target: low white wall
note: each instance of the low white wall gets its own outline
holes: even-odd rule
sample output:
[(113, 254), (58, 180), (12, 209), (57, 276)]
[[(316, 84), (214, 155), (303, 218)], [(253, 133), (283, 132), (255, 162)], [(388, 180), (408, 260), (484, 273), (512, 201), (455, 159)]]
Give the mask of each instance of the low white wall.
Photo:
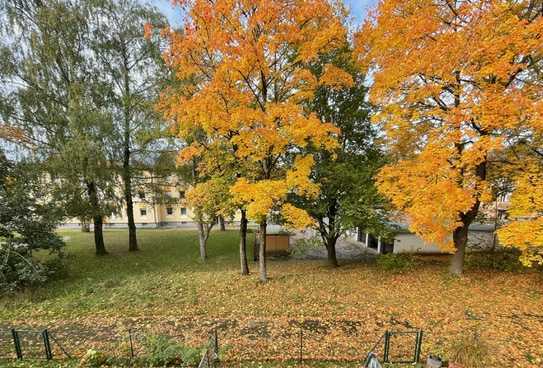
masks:
[(435, 245), (431, 244), (425, 243), (421, 238), (414, 234), (399, 234), (395, 236), (394, 245), (394, 253), (439, 253), (441, 252), (440, 248)]
[[(394, 247), (394, 253), (442, 253), (442, 250), (438, 246), (424, 242), (420, 237), (414, 234), (399, 234), (395, 236)], [(468, 248), (474, 250), (480, 250), (489, 249), (493, 244), (493, 238), (494, 236), (492, 232), (482, 231), (470, 231), (468, 235)]]

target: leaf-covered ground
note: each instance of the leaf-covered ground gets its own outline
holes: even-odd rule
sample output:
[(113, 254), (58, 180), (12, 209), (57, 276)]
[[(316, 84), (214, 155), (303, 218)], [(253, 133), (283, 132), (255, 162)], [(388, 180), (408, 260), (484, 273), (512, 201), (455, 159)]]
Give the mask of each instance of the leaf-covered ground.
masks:
[[(423, 358), (430, 353), (450, 357), (459, 341), (475, 331), (489, 348), (487, 367), (543, 367), (543, 279), (539, 273), (500, 272), (470, 268), (462, 279), (447, 276), (445, 259), (423, 257), (415, 268), (401, 273), (384, 271), (372, 263), (349, 263), (337, 269), (328, 268), (323, 262), (279, 259), (269, 261), (270, 283), (258, 284), (255, 264), (251, 264), (254, 275), (243, 277), (238, 274), (238, 236), (234, 231), (212, 233), (209, 246), (209, 261), (204, 264), (198, 260), (196, 232), (179, 230), (139, 230), (141, 252), (128, 253), (125, 230), (106, 231), (106, 241), (110, 255), (98, 258), (93, 255), (92, 235), (74, 231), (62, 232), (67, 238), (68, 271), (44, 287), (0, 299), (0, 343), (3, 354), (11, 354), (9, 327), (14, 326), (37, 329), (48, 327), (64, 348), (76, 356), (91, 347), (119, 355), (128, 354), (130, 329), (136, 354), (141, 350), (140, 340), (151, 334), (166, 334), (188, 345), (202, 345), (211, 329), (218, 329), (223, 358), (232, 366), (240, 366), (240, 361), (296, 361), (300, 354), (300, 339), (303, 358), (354, 362), (360, 361), (386, 329), (402, 331), (418, 328), (424, 329)], [(398, 359), (412, 355), (413, 336), (404, 336), (392, 341), (391, 355)], [(31, 346), (34, 334), (29, 331), (25, 341), (28, 356), (40, 354), (40, 345)], [(60, 355), (59, 347), (55, 345), (55, 354)]]

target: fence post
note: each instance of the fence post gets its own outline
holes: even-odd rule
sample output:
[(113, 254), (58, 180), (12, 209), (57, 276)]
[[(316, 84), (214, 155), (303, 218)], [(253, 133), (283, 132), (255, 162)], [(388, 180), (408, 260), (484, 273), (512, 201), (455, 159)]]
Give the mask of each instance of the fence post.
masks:
[(11, 329), (15, 350), (17, 358), (17, 359), (22, 360), (23, 358), (22, 350), (21, 346), (18, 332), (14, 329)]
[(219, 348), (218, 333), (216, 328), (214, 329), (213, 338), (213, 350), (215, 357), (215, 361), (219, 361)]
[(299, 363), (300, 365), (303, 364), (303, 327), (304, 326), (300, 325), (300, 339), (299, 356)]
[(384, 337), (385, 337), (384, 346), (384, 354), (383, 361), (384, 363), (388, 363), (389, 361), (389, 357), (390, 341), (391, 333), (390, 331), (386, 331)]
[(49, 334), (47, 329), (44, 329), (41, 334), (43, 340), (46, 358), (47, 360), (51, 360), (53, 357), (50, 343)]
[(130, 351), (131, 359), (135, 358), (134, 357), (133, 341), (132, 336), (132, 332), (130, 328), (128, 331), (129, 337)]
[(421, 350), (423, 334), (422, 328), (417, 331), (416, 339), (415, 350), (414, 358), (414, 362), (412, 363), (418, 363), (420, 359)]

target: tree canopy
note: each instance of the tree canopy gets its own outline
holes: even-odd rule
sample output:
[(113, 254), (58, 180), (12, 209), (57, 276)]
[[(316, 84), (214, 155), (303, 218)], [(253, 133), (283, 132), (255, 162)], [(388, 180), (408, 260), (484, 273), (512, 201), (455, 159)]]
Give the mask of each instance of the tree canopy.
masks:
[[(194, 130), (199, 130), (208, 136), (207, 144), (228, 144), (236, 159), (247, 163), (249, 171), (242, 172), (232, 189), (234, 199), (247, 204), (247, 213), (250, 218), (260, 223), (263, 237), (260, 256), (261, 280), (266, 281), (265, 260), (265, 236), (266, 220), (271, 211), (282, 207), (289, 192), (311, 195), (318, 189), (307, 179), (314, 161), (311, 156), (301, 156), (288, 162), (285, 156), (310, 144), (331, 149), (337, 146), (335, 138), (337, 130), (331, 123), (320, 121), (315, 114), (306, 112), (300, 102), (312, 96), (318, 85), (330, 83), (352, 83), (350, 75), (331, 65), (327, 65), (326, 71), (318, 80), (307, 64), (321, 53), (342, 45), (346, 38), (346, 30), (334, 7), (326, 1), (320, 0), (284, 2), (280, 0), (247, 2), (231, 0), (214, 1), (196, 0), (177, 2), (187, 10), (183, 32), (167, 32), (171, 46), (165, 54), (168, 65), (175, 70), (178, 79), (191, 81), (184, 89), (168, 89), (164, 94), (161, 105), (166, 117), (176, 122), (180, 136), (190, 136)], [(181, 152), (181, 160), (189, 160), (204, 149), (196, 141)], [(288, 204), (286, 214), (295, 216), (298, 223), (303, 213)]]
[(387, 0), (382, 2), (358, 34), (358, 48), (361, 62), (373, 71), (370, 100), (381, 108), (373, 120), (382, 124), (395, 161), (383, 169), (378, 178), (380, 190), (409, 217), (411, 229), (425, 240), (455, 253), (451, 267), (454, 273), (462, 273), (462, 263), (468, 229), (478, 212), (480, 203), (491, 199), (487, 174), (493, 157), (510, 145), (509, 137), (526, 128), (540, 126), (542, 109), (540, 74), (542, 49), (541, 34), (543, 23), (540, 9), (531, 1), (516, 2), (479, 0), (470, 2)]

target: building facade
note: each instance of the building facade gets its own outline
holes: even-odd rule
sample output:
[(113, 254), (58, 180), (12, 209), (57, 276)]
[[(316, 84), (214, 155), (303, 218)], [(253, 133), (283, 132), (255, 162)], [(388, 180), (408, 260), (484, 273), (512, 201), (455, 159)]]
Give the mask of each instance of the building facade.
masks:
[[(173, 227), (194, 226), (194, 216), (193, 212), (187, 205), (185, 197), (185, 186), (173, 183), (168, 186), (159, 194), (141, 188), (135, 192), (133, 201), (134, 215), (134, 219), (137, 227), (148, 227), (152, 228), (161, 227)], [(120, 228), (127, 227), (128, 221), (126, 214), (126, 210), (123, 206), (119, 211), (104, 219), (104, 227), (116, 227)], [(82, 225), (80, 219), (74, 218), (68, 220), (62, 225), (65, 227), (78, 227)]]
[[(446, 253), (438, 245), (425, 242), (420, 236), (409, 231), (405, 225), (401, 225), (392, 239), (385, 239), (367, 232), (363, 229), (357, 229), (353, 236), (359, 244), (362, 247), (379, 254), (398, 253), (435, 254)], [(472, 224), (469, 229), (467, 249), (470, 251), (476, 251), (487, 250), (498, 246), (497, 239), (495, 235), (495, 228), (493, 224)]]

